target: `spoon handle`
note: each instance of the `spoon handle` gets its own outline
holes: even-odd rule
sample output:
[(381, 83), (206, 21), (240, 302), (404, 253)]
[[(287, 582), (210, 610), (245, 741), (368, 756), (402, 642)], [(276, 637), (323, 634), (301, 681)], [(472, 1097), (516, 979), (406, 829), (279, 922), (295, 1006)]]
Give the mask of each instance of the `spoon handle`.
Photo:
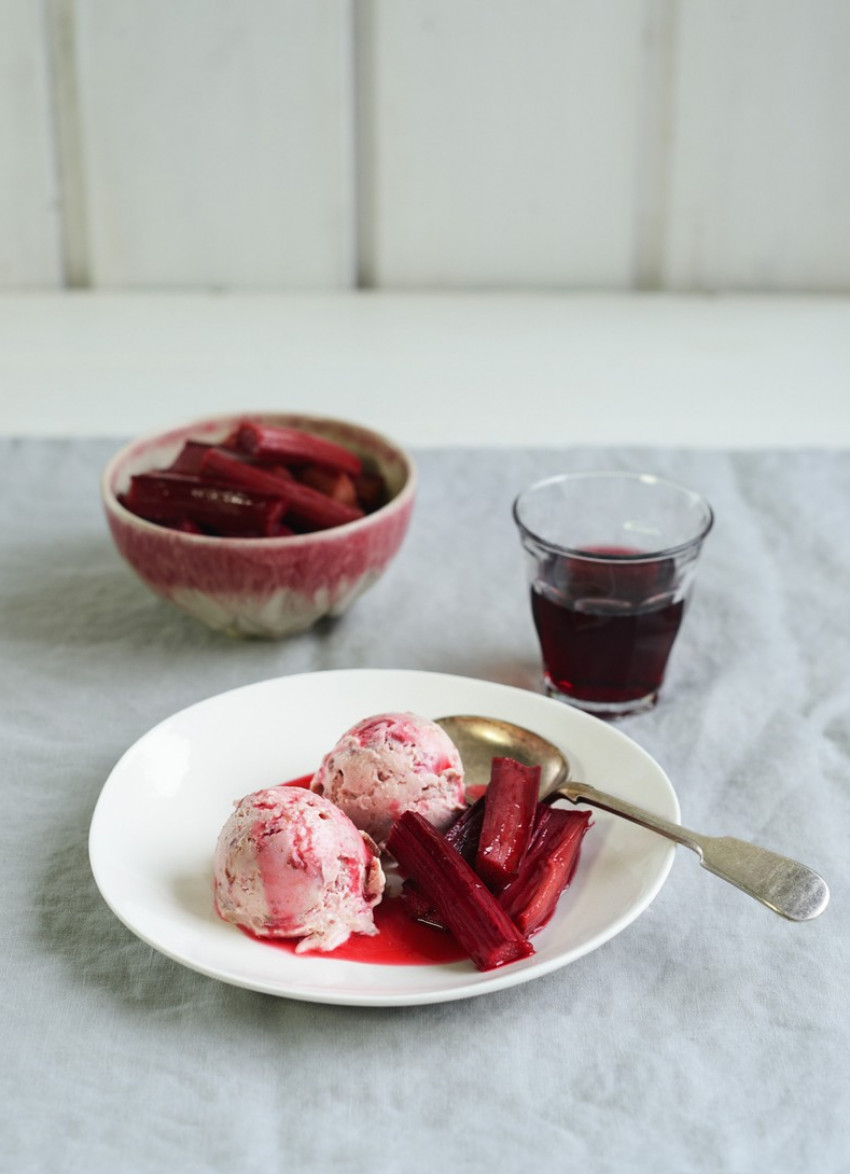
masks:
[(687, 847), (698, 854), (702, 866), (790, 920), (801, 921), (810, 920), (823, 912), (829, 900), (829, 890), (823, 878), (805, 865), (748, 842), (731, 837), (704, 836), (671, 822), (584, 783), (567, 781), (553, 793), (576, 803), (584, 802), (625, 818)]

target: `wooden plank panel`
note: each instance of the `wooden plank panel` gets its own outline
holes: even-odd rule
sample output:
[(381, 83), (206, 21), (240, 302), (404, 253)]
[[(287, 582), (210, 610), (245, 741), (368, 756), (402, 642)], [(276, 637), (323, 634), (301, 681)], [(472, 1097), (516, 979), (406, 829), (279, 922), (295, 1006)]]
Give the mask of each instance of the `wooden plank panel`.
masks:
[(669, 218), (664, 275), (669, 288), (847, 291), (850, 287), (850, 17), (847, 0), (730, 0), (722, 5), (702, 0), (681, 0), (674, 101)]
[(364, 0), (358, 32), (360, 114), (362, 275), (366, 283), (385, 287), (502, 286), (629, 287), (634, 276), (637, 106), (641, 88), (642, 5), (620, 0), (426, 0)]
[(58, 205), (54, 159), (47, 34), (43, 6), (30, 0), (0, 0), (0, 286), (10, 289), (55, 288), (62, 282)]
[(350, 19), (348, 0), (248, 0), (146, 0), (145, 4), (117, 3), (113, 0), (79, 0), (77, 38), (92, 285), (113, 287), (314, 288), (347, 286), (353, 276)]

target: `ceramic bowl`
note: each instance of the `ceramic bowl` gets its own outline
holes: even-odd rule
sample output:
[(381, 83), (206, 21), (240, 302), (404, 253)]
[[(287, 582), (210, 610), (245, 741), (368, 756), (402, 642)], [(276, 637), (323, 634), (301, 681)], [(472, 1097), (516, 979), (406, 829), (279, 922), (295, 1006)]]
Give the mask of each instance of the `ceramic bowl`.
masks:
[[(339, 616), (381, 576), (398, 551), (408, 527), (416, 495), (417, 473), (409, 454), (392, 441), (355, 423), (297, 414), (245, 413), (199, 421), (135, 440), (116, 453), (102, 473), (101, 491), (109, 528), (120, 554), (152, 591), (209, 626), (235, 635), (277, 638), (305, 630), (325, 616)], [(385, 479), (390, 499), (384, 506), (356, 521), (314, 533), (272, 538), (226, 538), (186, 533), (159, 526), (130, 513), (118, 500), (133, 474), (166, 467), (189, 439), (218, 444), (243, 420), (303, 429), (348, 447), (362, 458), (365, 468), (379, 471)]]

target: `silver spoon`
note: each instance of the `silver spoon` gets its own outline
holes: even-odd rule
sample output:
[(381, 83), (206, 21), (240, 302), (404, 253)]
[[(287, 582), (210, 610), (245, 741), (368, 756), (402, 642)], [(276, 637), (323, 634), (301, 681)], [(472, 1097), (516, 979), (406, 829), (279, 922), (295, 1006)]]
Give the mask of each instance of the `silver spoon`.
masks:
[(459, 750), (467, 779), (474, 783), (487, 783), (493, 756), (510, 757), (527, 765), (541, 765), (541, 798), (550, 799), (562, 797), (574, 803), (584, 802), (636, 823), (694, 851), (704, 868), (739, 888), (777, 913), (793, 921), (807, 921), (823, 913), (829, 901), (829, 890), (823, 878), (805, 865), (743, 840), (698, 834), (587, 784), (569, 780), (570, 767), (565, 755), (548, 740), (524, 728), (503, 720), (472, 715), (456, 715), (437, 719)]

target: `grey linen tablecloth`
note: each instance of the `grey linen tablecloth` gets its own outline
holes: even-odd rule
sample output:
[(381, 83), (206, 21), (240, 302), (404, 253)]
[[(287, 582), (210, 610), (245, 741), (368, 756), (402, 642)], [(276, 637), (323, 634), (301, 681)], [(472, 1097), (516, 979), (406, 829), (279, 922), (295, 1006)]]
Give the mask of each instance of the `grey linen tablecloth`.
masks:
[[(850, 454), (571, 450), (523, 451), (433, 450), (418, 453), (423, 487), (410, 533), (396, 564), (344, 619), (283, 643), (240, 642), (207, 630), (150, 595), (117, 557), (98, 505), (98, 474), (116, 443), (25, 440), (3, 443), (0, 470), (0, 643), (2, 647), (0, 882), (3, 1023), (0, 1168), (12, 1172), (336, 1170), (373, 1172), (578, 1170), (594, 1172), (827, 1174), (850, 1170), (847, 869), (850, 823)], [(643, 469), (683, 480), (708, 495), (718, 515), (659, 707), (619, 727), (658, 759), (674, 782), (690, 827), (750, 838), (812, 864), (831, 882), (832, 905), (815, 923), (791, 925), (700, 869), (683, 848), (659, 897), (628, 930), (580, 961), (530, 983), (472, 1000), (400, 1009), (362, 1009), (301, 1003), (233, 988), (185, 969), (137, 940), (106, 908), (89, 871), (86, 834), (99, 790), (123, 750), (170, 713), (226, 689), (280, 675), (349, 667), (423, 668), (539, 689), (537, 650), (510, 506), (515, 492), (540, 475), (582, 468)]]

